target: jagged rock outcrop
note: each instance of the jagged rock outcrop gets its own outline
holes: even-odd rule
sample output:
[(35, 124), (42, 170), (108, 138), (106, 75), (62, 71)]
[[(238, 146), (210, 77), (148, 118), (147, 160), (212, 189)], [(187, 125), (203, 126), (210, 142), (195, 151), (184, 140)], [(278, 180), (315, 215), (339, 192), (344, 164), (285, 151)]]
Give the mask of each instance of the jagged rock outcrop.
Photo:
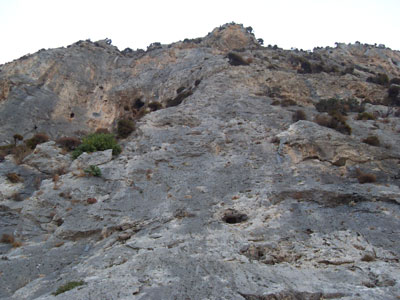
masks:
[[(120, 51), (108, 42), (81, 41), (67, 48), (42, 51), (0, 67), (0, 119), (0, 135), (3, 145), (13, 142), (13, 135), (18, 132), (27, 138), (35, 132), (46, 132), (53, 140), (63, 136), (79, 136), (103, 127), (113, 130), (119, 119), (135, 119), (135, 131), (127, 138), (119, 141), (124, 151), (114, 157), (111, 150), (83, 154), (74, 161), (68, 152), (52, 141), (38, 145), (30, 155), (18, 161), (11, 153), (0, 164), (0, 234), (7, 234), (0, 244), (0, 299), (323, 299), (396, 299), (400, 294), (400, 231), (400, 156), (399, 119), (396, 115), (396, 98), (387, 98), (390, 81), (400, 76), (400, 52), (368, 45), (339, 45), (335, 48), (317, 49), (312, 53), (261, 47), (251, 33), (240, 25), (228, 24), (216, 29), (204, 38), (163, 45), (154, 45), (146, 51)], [(342, 117), (317, 111), (313, 104), (332, 97), (370, 103), (363, 106), (369, 114), (361, 115), (345, 105)], [(339, 132), (331, 123), (313, 122), (316, 117), (346, 122), (352, 132)], [(72, 281), (78, 284), (74, 289), (55, 295), (56, 289)], [(367, 78), (386, 73), (388, 81), (377, 84)], [(102, 176), (90, 176), (84, 169), (97, 165)], [(240, 61), (231, 65), (230, 52)]]

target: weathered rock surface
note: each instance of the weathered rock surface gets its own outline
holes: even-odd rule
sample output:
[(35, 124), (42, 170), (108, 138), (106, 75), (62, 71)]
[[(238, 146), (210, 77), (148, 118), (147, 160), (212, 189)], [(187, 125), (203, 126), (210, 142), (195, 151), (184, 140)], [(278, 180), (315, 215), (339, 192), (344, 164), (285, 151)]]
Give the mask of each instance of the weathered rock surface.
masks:
[(37, 145), (33, 153), (27, 156), (23, 161), (23, 163), (31, 166), (37, 169), (41, 172), (47, 174), (53, 174), (60, 170), (65, 168), (70, 165), (71, 160), (69, 157), (62, 153), (62, 149), (58, 148), (53, 140), (49, 142)]
[[(365, 45), (339, 45), (334, 49), (317, 49), (312, 54), (261, 47), (250, 33), (239, 25), (226, 25), (216, 29), (205, 38), (152, 47), (146, 52), (120, 51), (107, 43), (78, 42), (68, 48), (43, 51), (0, 67), (0, 118), (6, 120), (0, 127), (1, 140), (10, 141), (16, 132), (29, 136), (35, 126), (55, 138), (101, 127), (112, 128), (118, 119), (130, 117), (137, 120), (135, 132), (121, 143), (124, 152), (113, 158), (111, 150), (81, 155), (75, 162), (52, 142), (39, 145), (19, 166), (9, 155), (0, 165), (0, 234), (11, 234), (23, 244), (19, 247), (0, 242), (0, 299), (366, 299), (397, 299), (400, 295), (400, 166), (399, 119), (392, 114), (384, 116), (388, 107), (374, 104), (385, 104), (387, 87), (366, 81), (373, 72), (385, 73), (392, 79), (400, 76), (399, 52)], [(347, 135), (311, 122), (318, 113), (312, 104), (332, 96), (362, 100), (374, 99), (366, 110), (383, 112), (374, 120), (357, 120), (357, 113), (349, 112), (346, 118), (353, 134)], [(314, 64), (323, 62), (322, 72), (304, 73), (305, 65), (294, 63), (293, 56), (307, 57)], [(252, 58), (248, 65), (231, 66), (226, 56), (233, 49), (245, 59)], [(69, 282), (82, 280), (84, 285), (58, 295), (53, 295), (57, 288)], [(159, 102), (164, 107), (138, 118), (135, 114), (152, 102)], [(89, 176), (82, 171), (90, 165), (97, 165), (101, 171), (101, 177)], [(301, 107), (309, 120), (292, 121), (292, 114)], [(382, 143), (375, 147), (362, 141), (370, 135), (377, 135)], [(9, 172), (17, 172), (24, 180), (13, 184), (6, 178)], [(376, 176), (374, 182), (359, 183), (360, 172)], [(274, 101), (294, 100), (298, 106), (275, 106)], [(355, 66), (353, 73), (341, 74), (349, 64)], [(21, 202), (12, 199), (15, 193), (25, 194)], [(59, 165), (65, 173), (54, 177)], [(42, 178), (34, 184), (34, 177)]]

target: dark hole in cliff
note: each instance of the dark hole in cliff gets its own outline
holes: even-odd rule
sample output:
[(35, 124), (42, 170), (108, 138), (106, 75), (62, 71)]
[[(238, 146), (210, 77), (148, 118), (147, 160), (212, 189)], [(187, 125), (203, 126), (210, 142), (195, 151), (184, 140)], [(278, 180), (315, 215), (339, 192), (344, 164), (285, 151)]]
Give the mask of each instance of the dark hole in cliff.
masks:
[(125, 105), (124, 108), (125, 111), (129, 111), (130, 110), (129, 106)]
[(70, 114), (70, 118), (74, 118), (75, 114), (73, 112)]
[(249, 63), (241, 56), (235, 53), (231, 52), (229, 54), (228, 52), (227, 58), (229, 59), (229, 63), (234, 66), (247, 65), (249, 65)]
[(195, 84), (196, 88), (201, 82), (201, 80), (199, 79), (197, 79), (194, 84)]
[(163, 108), (161, 103), (157, 102), (150, 102), (148, 105), (148, 109), (149, 107), (151, 111), (156, 111)]
[(139, 109), (143, 107), (145, 103), (139, 98), (140, 99), (136, 99), (133, 106), (135, 109)]
[(229, 224), (235, 224), (247, 221), (248, 220), (248, 216), (245, 214), (232, 209), (227, 209), (229, 210), (226, 210), (222, 219), (225, 222)]
[(171, 107), (176, 106), (182, 103), (183, 100), (193, 94), (192, 91), (186, 91), (179, 94), (173, 99), (171, 99), (167, 100), (166, 107)]
[(185, 90), (185, 87), (179, 87), (176, 91), (177, 94), (179, 94)]
[(62, 225), (64, 222), (65, 221), (61, 218), (59, 218), (54, 221), (55, 223), (58, 227)]

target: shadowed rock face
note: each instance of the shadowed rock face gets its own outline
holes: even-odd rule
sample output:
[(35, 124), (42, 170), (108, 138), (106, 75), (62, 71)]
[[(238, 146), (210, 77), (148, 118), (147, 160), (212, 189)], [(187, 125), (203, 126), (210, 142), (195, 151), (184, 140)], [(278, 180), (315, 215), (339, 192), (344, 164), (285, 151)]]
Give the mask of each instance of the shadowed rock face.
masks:
[[(240, 25), (228, 24), (215, 29), (204, 38), (163, 45), (154, 44), (146, 51), (120, 51), (105, 41), (81, 41), (66, 48), (43, 51), (0, 66), (0, 140), (3, 145), (13, 142), (13, 134), (18, 133), (27, 138), (36, 132), (46, 132), (53, 140), (61, 136), (78, 136), (102, 127), (113, 131), (118, 119), (134, 119), (136, 129), (128, 138), (119, 141), (124, 151), (114, 158), (110, 150), (82, 155), (72, 162), (71, 155), (51, 141), (40, 145), (17, 165), (13, 155), (8, 155), (0, 164), (0, 233), (14, 237), (14, 245), (3, 239), (0, 243), (0, 299), (54, 299), (53, 293), (66, 283), (85, 281), (82, 285), (58, 295), (59, 299), (397, 299), (400, 286), (400, 231), (400, 157), (399, 118), (395, 116), (396, 108), (389, 110), (387, 94), (390, 83), (378, 84), (366, 79), (383, 72), (391, 80), (400, 76), (399, 52), (367, 45), (339, 45), (335, 48), (317, 49), (312, 53), (260, 47), (251, 33)], [(313, 105), (331, 97), (369, 102), (363, 106), (376, 120), (358, 120), (358, 113), (346, 108), (345, 122), (352, 128), (350, 136), (312, 121), (321, 114)], [(100, 177), (86, 175), (84, 169), (96, 165), (101, 171)], [(376, 136), (380, 142), (378, 147), (363, 142), (368, 136)], [(238, 56), (247, 64), (232, 65), (229, 58)], [(374, 182), (362, 183), (359, 176), (374, 175)], [(8, 173), (17, 173), (21, 182), (10, 182)], [(301, 108), (303, 120), (293, 121), (293, 115)]]

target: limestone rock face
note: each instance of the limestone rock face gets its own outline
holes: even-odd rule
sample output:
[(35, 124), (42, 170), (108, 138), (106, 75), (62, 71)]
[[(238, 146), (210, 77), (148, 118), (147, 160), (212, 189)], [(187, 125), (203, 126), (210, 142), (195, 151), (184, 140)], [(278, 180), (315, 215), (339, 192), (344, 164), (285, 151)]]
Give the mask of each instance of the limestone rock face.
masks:
[(91, 153), (86, 153), (86, 152), (80, 155), (71, 165), (70, 169), (73, 170), (83, 170), (87, 168), (92, 165), (94, 166), (98, 166), (99, 165), (104, 164), (112, 160), (112, 150), (110, 149), (108, 150)]
[(41, 172), (47, 174), (52, 174), (57, 172), (57, 170), (63, 169), (70, 165), (71, 160), (68, 156), (63, 154), (62, 149), (58, 148), (53, 140), (49, 142), (37, 145), (33, 153), (27, 156), (23, 161), (23, 163), (31, 166), (37, 169)]
[[(18, 166), (10, 153), (0, 163), (0, 299), (239, 299), (398, 299), (400, 287), (400, 154), (399, 121), (395, 96), (388, 97), (389, 83), (400, 76), (400, 52), (368, 45), (339, 45), (335, 48), (317, 49), (312, 53), (259, 46), (248, 28), (228, 23), (203, 38), (163, 45), (154, 44), (146, 51), (119, 51), (107, 41), (81, 41), (66, 48), (41, 51), (0, 67), (0, 127), (2, 146), (13, 142), (13, 134), (20, 133), (26, 138), (36, 132), (45, 132), (54, 139), (64, 136), (81, 136), (98, 128), (113, 130), (119, 119), (132, 119), (136, 130), (125, 139), (118, 139), (123, 153), (113, 157), (111, 150), (83, 154), (75, 160), (52, 141), (39, 145)], [(369, 101), (363, 108), (371, 115), (360, 115), (347, 104), (336, 108), (346, 116), (319, 112), (314, 105), (332, 97), (344, 100)], [(81, 282), (79, 286), (55, 296), (56, 289), (72, 282)], [(231, 65), (227, 56), (230, 52), (241, 57), (246, 64)], [(91, 165), (101, 169), (101, 176), (92, 176), (82, 171)], [(351, 128), (351, 134), (334, 129), (343, 121)], [(380, 72), (389, 78), (381, 84), (371, 82)]]
[(220, 49), (222, 51), (226, 51), (238, 49), (245, 49), (258, 48), (260, 46), (253, 35), (246, 29), (239, 25), (232, 24), (226, 25), (214, 29), (208, 36), (207, 35), (201, 43), (206, 46)]

